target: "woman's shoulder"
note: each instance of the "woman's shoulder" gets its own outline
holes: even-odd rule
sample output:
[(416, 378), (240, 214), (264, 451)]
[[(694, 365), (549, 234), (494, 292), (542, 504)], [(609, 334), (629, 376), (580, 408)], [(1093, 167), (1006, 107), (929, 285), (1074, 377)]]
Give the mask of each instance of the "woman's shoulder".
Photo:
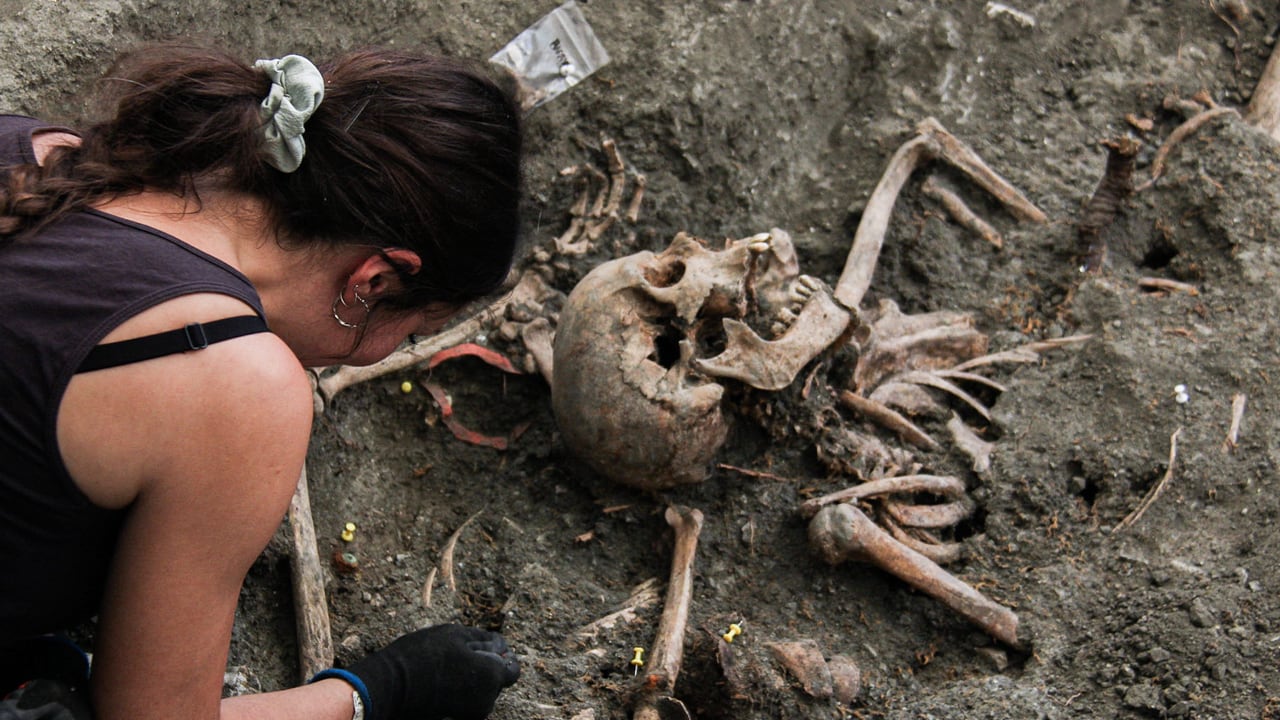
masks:
[[(212, 344), (202, 349), (77, 375), (67, 389), (58, 412), (58, 440), (64, 463), (84, 495), (103, 507), (123, 507), (145, 489), (148, 479), (180, 478), (200, 475), (217, 479), (222, 490), (247, 491), (263, 484), (265, 470), (291, 458), (300, 465), (310, 434), (313, 409), (311, 384), (307, 374), (286, 344), (272, 333), (258, 333)], [(145, 314), (125, 329), (142, 335), (173, 323), (156, 320), (154, 314)], [(179, 304), (191, 305), (192, 299), (180, 297)]]

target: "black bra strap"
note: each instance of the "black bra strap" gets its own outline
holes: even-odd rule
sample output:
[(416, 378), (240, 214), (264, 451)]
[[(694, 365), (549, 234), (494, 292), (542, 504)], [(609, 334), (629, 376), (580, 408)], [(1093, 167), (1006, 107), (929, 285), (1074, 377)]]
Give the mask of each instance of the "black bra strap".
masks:
[(198, 323), (189, 324), (182, 328), (127, 340), (99, 345), (92, 349), (77, 371), (83, 373), (142, 361), (177, 353), (203, 349), (211, 344), (250, 334), (269, 331), (265, 321), (257, 315), (227, 318), (202, 324)]

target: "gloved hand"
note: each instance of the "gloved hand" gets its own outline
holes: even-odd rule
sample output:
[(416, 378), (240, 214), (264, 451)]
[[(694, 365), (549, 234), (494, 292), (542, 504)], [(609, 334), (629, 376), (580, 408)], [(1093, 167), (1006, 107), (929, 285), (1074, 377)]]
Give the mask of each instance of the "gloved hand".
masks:
[(481, 720), (489, 715), (501, 690), (515, 683), (520, 673), (519, 661), (500, 634), (450, 623), (431, 627), (406, 634), (346, 669), (366, 684), (371, 705), (366, 711), (366, 720)]

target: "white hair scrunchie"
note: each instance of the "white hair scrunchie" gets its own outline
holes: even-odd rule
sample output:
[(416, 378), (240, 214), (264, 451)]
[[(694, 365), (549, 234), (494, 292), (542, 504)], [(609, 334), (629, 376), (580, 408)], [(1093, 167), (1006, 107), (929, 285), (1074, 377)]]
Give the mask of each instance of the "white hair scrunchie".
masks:
[(263, 122), (263, 148), (269, 164), (282, 172), (290, 173), (298, 169), (305, 154), (304, 125), (323, 99), (324, 91), (324, 78), (312, 62), (300, 55), (289, 55), (278, 59), (260, 59), (255, 62), (254, 68), (265, 73), (272, 81), (270, 91), (261, 104), (259, 112)]

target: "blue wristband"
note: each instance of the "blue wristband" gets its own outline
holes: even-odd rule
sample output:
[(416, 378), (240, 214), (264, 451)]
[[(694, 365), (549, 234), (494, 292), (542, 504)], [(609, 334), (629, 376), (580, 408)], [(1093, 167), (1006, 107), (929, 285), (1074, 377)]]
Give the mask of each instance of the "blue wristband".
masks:
[(364, 705), (366, 716), (372, 716), (372, 702), (366, 685), (360, 678), (347, 670), (335, 668), (330, 668), (316, 673), (308, 682), (308, 684), (324, 679), (331, 678), (341, 679), (351, 685), (359, 695)]

